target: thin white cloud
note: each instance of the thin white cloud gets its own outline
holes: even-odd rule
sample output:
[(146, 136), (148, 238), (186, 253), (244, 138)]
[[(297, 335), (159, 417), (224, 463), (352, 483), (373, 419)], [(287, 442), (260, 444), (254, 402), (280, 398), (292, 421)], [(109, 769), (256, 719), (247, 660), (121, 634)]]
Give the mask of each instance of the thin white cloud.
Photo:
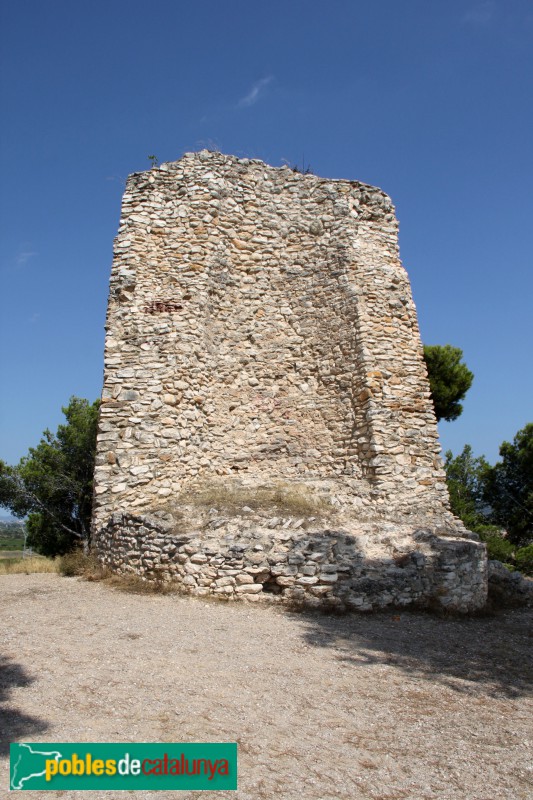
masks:
[(260, 95), (265, 87), (272, 82), (274, 76), (269, 76), (259, 80), (255, 83), (253, 85), (250, 91), (238, 101), (238, 106), (243, 107), (248, 107), (254, 105), (258, 100)]
[(18, 266), (23, 266), (33, 257), (37, 255), (37, 252), (26, 249), (22, 249), (18, 254), (16, 258), (16, 262)]
[(484, 0), (472, 6), (464, 15), (463, 20), (466, 23), (474, 25), (486, 25), (493, 21), (496, 11), (496, 3), (492, 0)]
[(195, 149), (206, 149), (215, 152), (222, 152), (222, 147), (218, 141), (210, 138), (205, 139), (199, 139), (194, 142)]

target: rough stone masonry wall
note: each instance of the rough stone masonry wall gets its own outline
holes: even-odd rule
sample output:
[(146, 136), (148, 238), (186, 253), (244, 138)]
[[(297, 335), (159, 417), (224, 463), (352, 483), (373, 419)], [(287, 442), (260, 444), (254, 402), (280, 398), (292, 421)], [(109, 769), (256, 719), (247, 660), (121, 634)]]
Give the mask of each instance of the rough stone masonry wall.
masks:
[(117, 513), (109, 519), (100, 541), (106, 543), (99, 553), (103, 563), (117, 573), (136, 574), (151, 580), (178, 583), (188, 593), (199, 596), (213, 594), (228, 600), (289, 600), (312, 606), (325, 605), (362, 611), (378, 610), (388, 606), (401, 607), (410, 606), (440, 608), (462, 612), (483, 607), (487, 596), (487, 562), (479, 542), (468, 538), (449, 538), (449, 531), (439, 531), (388, 522), (360, 523), (350, 526), (350, 531), (330, 529), (301, 529), (303, 520), (224, 518), (214, 514), (204, 529), (185, 533), (176, 532), (174, 524), (157, 519)]
[(104, 380), (95, 477), (94, 539), (103, 554), (112, 547), (109, 523), (119, 513), (149, 516), (208, 485), (273, 486), (281, 483), (327, 495), (345, 514), (385, 519), (423, 518), (435, 525), (446, 522), (453, 535), (461, 535), (447, 509), (447, 496), (417, 322), (408, 279), (399, 259), (396, 220), (390, 199), (380, 190), (357, 182), (327, 180), (269, 167), (263, 163), (205, 151), (128, 178), (113, 263), (107, 321)]

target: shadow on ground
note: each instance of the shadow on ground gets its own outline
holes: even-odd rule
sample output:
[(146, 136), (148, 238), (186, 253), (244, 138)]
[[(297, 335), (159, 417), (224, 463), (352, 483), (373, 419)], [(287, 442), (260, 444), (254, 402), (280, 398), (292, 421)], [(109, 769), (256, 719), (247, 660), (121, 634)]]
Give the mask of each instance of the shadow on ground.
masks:
[(459, 692), (499, 695), (511, 698), (525, 696), (533, 691), (533, 609), (519, 609), (481, 618), (439, 617), (418, 612), (394, 612), (363, 615), (330, 616), (316, 612), (301, 612), (305, 640), (309, 646), (334, 648), (340, 662), (362, 669), (369, 665), (379, 664), (391, 666), (420, 679), (436, 681)]
[(0, 655), (0, 755), (8, 755), (10, 743), (40, 734), (47, 730), (49, 726), (47, 722), (40, 718), (27, 715), (10, 705), (9, 700), (13, 688), (30, 686), (36, 680), (29, 675), (22, 666), (7, 656)]

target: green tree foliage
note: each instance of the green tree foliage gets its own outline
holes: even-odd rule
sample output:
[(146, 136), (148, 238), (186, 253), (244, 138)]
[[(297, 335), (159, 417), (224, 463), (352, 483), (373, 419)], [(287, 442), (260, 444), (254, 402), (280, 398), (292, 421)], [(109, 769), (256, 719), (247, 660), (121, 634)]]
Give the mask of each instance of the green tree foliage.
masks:
[(454, 458), (451, 451), (446, 452), (445, 460), (445, 467), (450, 498), (450, 506), (453, 513), (460, 518), (468, 529), (479, 534), (481, 539), (487, 544), (488, 558), (500, 561), (513, 566), (515, 548), (502, 534), (498, 528), (491, 524), (490, 511), (484, 500), (485, 482), (491, 467), (483, 456), (474, 457), (472, 447), (467, 444), (459, 455)]
[(460, 402), (465, 396), (472, 383), (474, 375), (462, 361), (463, 353), (461, 349), (448, 345), (424, 345), (424, 357), (428, 372), (429, 383), (437, 420), (443, 419), (450, 421), (457, 419), (464, 408)]
[(527, 574), (533, 574), (533, 499), (533, 422), (517, 433), (512, 444), (505, 442), (500, 447), (501, 461), (494, 466), (489, 465), (483, 456), (474, 457), (471, 445), (466, 445), (460, 455), (453, 457), (451, 451), (446, 452), (445, 468), (452, 512), (461, 519), (467, 528), (478, 533), (487, 546), (489, 558), (496, 559)]
[(447, 451), (445, 455), (445, 468), (450, 499), (450, 506), (453, 513), (462, 520), (467, 528), (474, 531), (478, 531), (486, 527), (489, 521), (483, 497), (485, 476), (490, 466), (484, 457), (474, 457), (472, 447), (467, 444), (459, 455), (454, 458), (451, 451)]
[(516, 557), (515, 561), (518, 570), (524, 574), (533, 575), (533, 543), (519, 549), (516, 553)]
[(18, 517), (29, 515), (27, 520), (28, 544), (44, 555), (53, 556), (66, 553), (81, 542), (85, 545), (89, 542), (96, 440), (96, 434), (99, 400), (91, 404), (85, 399), (72, 397), (68, 406), (62, 409), (66, 419), (66, 424), (60, 425), (55, 435), (46, 429), (38, 446), (29, 450), (29, 454), (14, 468), (0, 461), (0, 504), (6, 506)]
[(484, 480), (483, 495), (485, 501), (492, 509), (491, 516), (492, 520), (507, 529), (509, 540), (516, 544), (526, 545), (533, 540), (533, 423), (529, 423), (514, 436), (513, 443), (503, 442), (500, 448), (501, 461), (489, 470)]

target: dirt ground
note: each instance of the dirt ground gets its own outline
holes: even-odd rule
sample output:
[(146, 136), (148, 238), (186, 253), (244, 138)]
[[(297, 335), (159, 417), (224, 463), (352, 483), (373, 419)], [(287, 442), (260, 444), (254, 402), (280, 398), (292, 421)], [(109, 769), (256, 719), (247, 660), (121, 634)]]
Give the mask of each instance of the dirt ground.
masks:
[[(237, 792), (83, 792), (83, 800), (119, 798), (212, 797), (245, 800), (358, 800), (443, 799), (518, 800), (533, 797), (532, 754), (532, 610), (514, 610), (493, 617), (472, 619), (444, 619), (419, 613), (333, 616), (289, 612), (271, 606), (222, 603), (174, 596), (124, 594), (103, 584), (45, 574), (0, 576), (1, 700), (4, 707), (0, 731), (0, 795), (7, 797), (9, 741), (178, 742), (237, 741), (239, 745), (239, 788)], [(47, 791), (45, 797), (75, 798), (79, 793)], [(27, 791), (25, 797), (37, 800), (38, 793)]]

